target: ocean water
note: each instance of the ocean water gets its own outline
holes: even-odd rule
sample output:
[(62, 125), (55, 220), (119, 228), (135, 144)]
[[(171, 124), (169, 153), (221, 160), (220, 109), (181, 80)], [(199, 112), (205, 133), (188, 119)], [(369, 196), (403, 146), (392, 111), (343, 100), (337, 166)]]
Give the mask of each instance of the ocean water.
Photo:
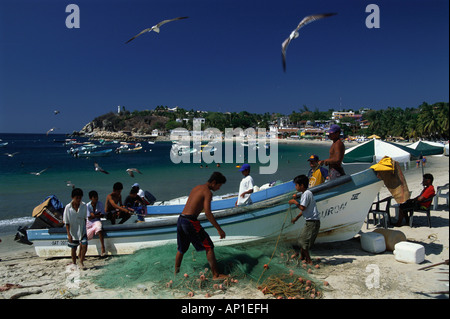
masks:
[[(89, 202), (88, 194), (90, 190), (96, 190), (102, 202), (110, 192), (115, 182), (122, 182), (124, 186), (122, 193), (123, 199), (126, 197), (133, 183), (139, 183), (142, 189), (147, 190), (159, 200), (167, 200), (187, 195), (194, 186), (205, 183), (213, 171), (219, 171), (226, 176), (227, 181), (215, 195), (233, 193), (237, 192), (242, 175), (236, 167), (239, 163), (221, 163), (219, 168), (213, 163), (200, 167), (200, 163), (186, 163), (174, 164), (170, 158), (171, 142), (157, 142), (153, 144), (142, 142), (143, 152), (130, 154), (117, 154), (113, 152), (108, 157), (75, 158), (66, 152), (71, 146), (64, 146), (61, 142), (67, 137), (56, 134), (0, 134), (0, 139), (9, 145), (0, 148), (0, 234), (13, 234), (19, 226), (31, 224), (33, 220), (31, 216), (33, 208), (38, 205), (49, 195), (54, 195), (65, 205), (71, 201), (71, 187), (66, 185), (68, 180), (84, 191), (83, 201)], [(273, 174), (259, 174), (259, 163), (253, 164), (251, 174), (257, 186), (274, 181), (288, 181), (300, 174), (305, 174), (309, 171), (308, 157), (312, 154), (316, 154), (322, 159), (328, 157), (329, 143), (314, 145), (284, 144), (278, 143), (278, 170)], [(368, 167), (368, 165), (350, 165), (345, 167), (347, 173), (349, 174)], [(126, 168), (138, 168), (142, 173), (131, 177), (126, 173)], [(94, 170), (95, 161), (110, 174), (105, 174)], [(99, 149), (111, 148), (115, 149), (120, 145), (114, 144), (103, 146)], [(49, 168), (39, 176), (28, 173), (37, 172)], [(11, 158), (4, 153), (17, 153)], [(77, 138), (79, 142), (87, 141), (87, 138)], [(224, 155), (225, 149), (222, 143)]]

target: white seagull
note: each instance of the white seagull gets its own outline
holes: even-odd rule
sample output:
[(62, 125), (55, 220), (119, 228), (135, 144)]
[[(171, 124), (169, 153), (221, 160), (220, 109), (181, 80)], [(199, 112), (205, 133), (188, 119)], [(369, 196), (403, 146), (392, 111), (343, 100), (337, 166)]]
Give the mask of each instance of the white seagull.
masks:
[(302, 19), (295, 30), (293, 30), (289, 36), (282, 44), (282, 56), (283, 70), (286, 71), (286, 52), (287, 48), (291, 41), (299, 36), (298, 30), (304, 26), (316, 20), (322, 19), (323, 18), (332, 16), (338, 14), (336, 13), (327, 13), (323, 14), (311, 15)]
[(46, 168), (38, 172), (30, 172), (27, 174), (31, 174), (37, 176), (38, 176), (45, 172), (49, 167)]
[(110, 173), (106, 171), (99, 166), (98, 163), (95, 162), (94, 164), (95, 168), (95, 171), (97, 171), (107, 174), (108, 174)]
[(54, 127), (52, 128), (46, 132), (47, 137), (49, 133), (54, 131), (54, 130), (58, 128)]
[(4, 153), (4, 155), (7, 155), (9, 157), (13, 157), (20, 152), (15, 152), (13, 153)]
[(165, 24), (172, 21), (184, 19), (189, 18), (187, 17), (179, 17), (177, 18), (164, 20), (155, 25), (150, 28), (145, 29), (127, 41), (125, 44), (128, 43), (133, 40), (139, 36), (144, 33), (153, 31), (157, 33), (161, 32), (160, 31), (160, 27)]
[(75, 187), (75, 185), (70, 181), (66, 181), (66, 185), (67, 187), (71, 187), (73, 190)]
[(129, 168), (125, 171), (132, 177), (134, 177), (134, 173), (132, 172), (135, 172), (141, 174), (143, 173), (141, 172), (136, 168)]

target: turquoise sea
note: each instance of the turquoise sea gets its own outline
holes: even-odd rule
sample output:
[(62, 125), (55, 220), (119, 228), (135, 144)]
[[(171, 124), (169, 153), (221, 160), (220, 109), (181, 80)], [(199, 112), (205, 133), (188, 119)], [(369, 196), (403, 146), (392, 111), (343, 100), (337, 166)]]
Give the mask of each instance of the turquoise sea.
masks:
[[(143, 149), (140, 153), (126, 154), (117, 154), (113, 152), (107, 157), (76, 158), (66, 153), (70, 146), (64, 146), (62, 142), (67, 136), (54, 134), (0, 134), (1, 142), (9, 142), (6, 146), (0, 148), (0, 234), (13, 234), (19, 226), (31, 224), (33, 220), (31, 216), (33, 208), (38, 205), (49, 195), (54, 195), (65, 205), (70, 202), (71, 187), (66, 185), (68, 180), (84, 191), (83, 201), (88, 202), (88, 192), (96, 189), (102, 202), (112, 190), (113, 184), (118, 181), (124, 184), (122, 195), (125, 199), (133, 183), (138, 182), (143, 190), (147, 190), (159, 200), (167, 200), (186, 195), (196, 185), (205, 183), (213, 171), (220, 171), (226, 176), (227, 182), (215, 195), (237, 192), (242, 175), (236, 167), (239, 163), (221, 163), (219, 168), (213, 162), (206, 167), (206, 163), (202, 163), (203, 169), (199, 163), (186, 163), (174, 164), (170, 158), (171, 142), (157, 142), (153, 144), (142, 142)], [(269, 175), (259, 174), (259, 163), (252, 164), (251, 174), (256, 185), (260, 186), (268, 182), (292, 180), (296, 175), (307, 173), (309, 169), (308, 158), (311, 154), (317, 154), (321, 159), (327, 158), (330, 144), (325, 142), (323, 145), (289, 144), (278, 143), (278, 168), (276, 173)], [(369, 165), (351, 165), (344, 167), (349, 174), (365, 168)], [(143, 173), (132, 178), (126, 172), (126, 168), (137, 168)], [(110, 174), (105, 174), (94, 170), (95, 161)], [(101, 146), (100, 149), (111, 148), (115, 150), (119, 144)], [(46, 168), (49, 168), (39, 176), (28, 174), (32, 172), (38, 172)], [(80, 142), (87, 141), (87, 138), (76, 138)], [(12, 158), (4, 153), (16, 154)]]

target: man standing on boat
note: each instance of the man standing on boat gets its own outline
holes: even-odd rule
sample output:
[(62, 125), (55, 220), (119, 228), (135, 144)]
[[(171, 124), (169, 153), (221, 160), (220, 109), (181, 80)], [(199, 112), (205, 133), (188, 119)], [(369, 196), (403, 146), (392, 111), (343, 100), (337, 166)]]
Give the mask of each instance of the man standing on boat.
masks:
[(182, 260), (191, 243), (197, 251), (206, 251), (206, 256), (209, 263), (213, 276), (213, 280), (218, 280), (227, 278), (228, 276), (218, 273), (217, 262), (214, 252), (214, 246), (211, 239), (197, 219), (200, 213), (204, 211), (207, 218), (212, 225), (217, 229), (220, 239), (224, 239), (226, 235), (217, 222), (211, 211), (212, 192), (219, 190), (222, 185), (226, 182), (226, 178), (219, 172), (214, 172), (205, 184), (194, 187), (190, 193), (186, 204), (178, 220), (177, 227), (177, 241), (178, 249), (175, 261), (175, 274), (179, 273)]
[(344, 156), (345, 151), (345, 147), (343, 143), (340, 138), (341, 129), (339, 125), (333, 124), (328, 131), (329, 135), (329, 140), (330, 138), (333, 142), (330, 148), (329, 154), (330, 154), (329, 158), (324, 160), (319, 161), (319, 165), (323, 166), (324, 165), (329, 165), (329, 179), (332, 180), (344, 175), (345, 173), (343, 168), (342, 163)]
[(244, 178), (241, 180), (240, 184), (238, 197), (236, 201), (235, 206), (237, 206), (248, 205), (252, 203), (251, 197), (250, 196), (253, 192), (254, 183), (253, 179), (250, 175), (250, 165), (248, 164), (243, 164), (239, 171), (243, 174)]

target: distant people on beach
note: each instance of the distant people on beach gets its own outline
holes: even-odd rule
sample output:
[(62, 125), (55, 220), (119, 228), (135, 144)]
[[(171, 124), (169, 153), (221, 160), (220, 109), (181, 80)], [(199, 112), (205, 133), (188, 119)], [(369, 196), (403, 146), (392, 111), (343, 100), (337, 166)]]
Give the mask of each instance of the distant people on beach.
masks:
[(89, 192), (89, 197), (90, 201), (87, 205), (87, 219), (86, 224), (87, 236), (88, 240), (92, 240), (94, 236), (98, 234), (101, 245), (101, 256), (105, 256), (106, 252), (104, 242), (104, 237), (101, 219), (105, 214), (104, 206), (102, 202), (98, 200), (98, 195), (97, 191), (93, 190)]
[(322, 184), (326, 179), (328, 176), (328, 170), (325, 168), (319, 165), (319, 159), (318, 155), (311, 155), (307, 161), (309, 162), (311, 168), (310, 169), (307, 176), (308, 176), (309, 180), (309, 188)]
[(329, 158), (324, 160), (319, 161), (319, 165), (325, 165), (329, 166), (328, 175), (329, 173), (329, 179), (333, 180), (341, 176), (345, 175), (345, 172), (342, 166), (342, 162), (344, 157), (345, 147), (343, 143), (340, 138), (341, 129), (339, 125), (333, 124), (330, 128), (328, 132), (329, 133), (329, 137), (333, 142), (330, 148), (329, 154)]
[(236, 201), (235, 206), (239, 206), (251, 204), (252, 202), (250, 195), (253, 193), (254, 182), (252, 177), (250, 175), (250, 168), (251, 168), (249, 164), (243, 164), (239, 170), (242, 174), (244, 176), (240, 183), (238, 197)]
[(131, 212), (134, 211), (130, 208), (123, 207), (121, 193), (123, 188), (123, 184), (117, 181), (113, 186), (113, 192), (107, 195), (105, 207), (106, 214), (106, 218), (110, 220), (113, 225), (115, 224), (117, 218), (121, 218), (119, 224), (123, 224), (126, 221), (131, 217)]
[(412, 199), (409, 199), (403, 203), (399, 207), (399, 215), (398, 220), (395, 226), (398, 227), (402, 226), (402, 222), (405, 217), (406, 221), (408, 225), (409, 221), (408, 211), (416, 209), (426, 209), (430, 207), (432, 200), (435, 195), (435, 190), (433, 185), (432, 185), (434, 178), (432, 174), (424, 174), (423, 177), (422, 184), (424, 188), (418, 196)]
[(177, 252), (175, 260), (175, 275), (179, 272), (183, 257), (191, 243), (197, 251), (206, 251), (206, 256), (210, 266), (213, 276), (213, 280), (218, 280), (227, 278), (228, 276), (219, 273), (217, 265), (217, 261), (214, 252), (214, 245), (208, 234), (201, 225), (197, 218), (200, 213), (204, 211), (207, 218), (211, 224), (215, 227), (218, 232), (220, 239), (224, 239), (226, 235), (217, 222), (211, 211), (212, 192), (220, 189), (222, 185), (226, 183), (226, 178), (219, 172), (214, 172), (205, 184), (199, 185), (193, 188), (190, 193), (186, 204), (178, 219), (177, 226)]
[(292, 224), (295, 224), (302, 215), (305, 219), (305, 225), (302, 229), (298, 241), (300, 248), (300, 258), (310, 265), (312, 262), (309, 252), (313, 245), (319, 232), (320, 226), (320, 215), (317, 209), (316, 202), (312, 192), (308, 190), (309, 180), (306, 175), (300, 175), (294, 178), (295, 187), (298, 192), (302, 192), (299, 203), (297, 200), (297, 194), (293, 195), (293, 199), (289, 200), (289, 204), (297, 206), (300, 211), (298, 215), (291, 220)]
[(426, 163), (426, 157), (421, 155), (417, 161), (416, 159), (416, 168), (419, 168), (420, 167), (420, 163), (422, 162), (422, 166), (425, 167)]
[(77, 248), (80, 244), (80, 249), (78, 257), (80, 262), (81, 268), (85, 269), (84, 263), (85, 257), (87, 251), (88, 243), (86, 228), (87, 205), (83, 202), (82, 203), (83, 192), (79, 187), (72, 190), (71, 198), (73, 200), (65, 206), (63, 217), (63, 221), (66, 227), (68, 241), (68, 245), (71, 249), (71, 254), (72, 262), (75, 266), (77, 257), (76, 254)]

